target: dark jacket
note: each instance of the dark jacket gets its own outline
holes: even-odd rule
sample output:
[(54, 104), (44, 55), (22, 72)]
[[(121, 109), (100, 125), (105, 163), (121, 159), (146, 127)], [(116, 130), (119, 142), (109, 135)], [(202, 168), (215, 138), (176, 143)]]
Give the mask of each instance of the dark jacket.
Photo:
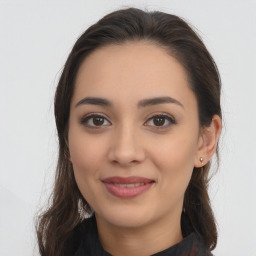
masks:
[[(112, 256), (104, 250), (99, 240), (98, 235), (95, 217), (94, 216), (90, 218), (83, 221), (80, 226), (78, 232), (76, 236), (77, 249), (74, 256)], [(183, 240), (179, 243), (163, 251), (157, 253), (152, 256), (211, 256), (212, 254), (208, 252), (203, 243), (195, 232), (188, 230), (192, 227), (188, 227), (185, 231), (186, 235)]]

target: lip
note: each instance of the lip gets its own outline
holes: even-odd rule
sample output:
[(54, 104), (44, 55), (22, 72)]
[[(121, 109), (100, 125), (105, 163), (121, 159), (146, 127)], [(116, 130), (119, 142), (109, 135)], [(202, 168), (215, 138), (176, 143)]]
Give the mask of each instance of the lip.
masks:
[(115, 176), (113, 177), (109, 177), (105, 179), (102, 180), (102, 182), (106, 188), (109, 193), (117, 197), (122, 198), (132, 198), (140, 195), (150, 189), (151, 187), (155, 182), (154, 180), (143, 177), (134, 176), (126, 177), (121, 177)]

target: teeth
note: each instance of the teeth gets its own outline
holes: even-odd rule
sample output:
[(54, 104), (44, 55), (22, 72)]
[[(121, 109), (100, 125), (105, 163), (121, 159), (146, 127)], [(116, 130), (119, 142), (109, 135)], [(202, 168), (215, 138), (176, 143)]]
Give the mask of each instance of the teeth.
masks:
[(144, 183), (135, 183), (133, 184), (113, 184), (116, 186), (121, 187), (125, 187), (129, 188), (141, 186), (146, 184)]

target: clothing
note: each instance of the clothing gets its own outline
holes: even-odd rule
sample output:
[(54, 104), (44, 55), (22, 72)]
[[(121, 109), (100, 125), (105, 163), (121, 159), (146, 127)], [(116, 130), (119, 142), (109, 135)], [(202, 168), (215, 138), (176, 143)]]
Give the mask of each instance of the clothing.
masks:
[[(77, 235), (78, 248), (74, 256), (112, 256), (104, 250), (99, 240), (98, 235), (96, 223), (95, 216), (87, 219), (82, 222)], [(151, 256), (210, 256), (213, 255), (209, 252), (207, 250), (197, 234), (194, 232), (185, 231), (189, 233), (181, 242), (167, 249), (157, 253)]]

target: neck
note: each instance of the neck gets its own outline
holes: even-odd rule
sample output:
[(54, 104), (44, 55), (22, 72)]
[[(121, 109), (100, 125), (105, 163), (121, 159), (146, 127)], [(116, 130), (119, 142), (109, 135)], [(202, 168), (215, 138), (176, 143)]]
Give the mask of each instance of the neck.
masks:
[(112, 255), (119, 256), (146, 256), (154, 254), (158, 252), (166, 249), (178, 243), (183, 239), (180, 224), (180, 216), (170, 219), (167, 223), (165, 219), (160, 219), (154, 223), (146, 226), (131, 228), (114, 226), (107, 222), (103, 219), (96, 215), (99, 238), (104, 249)]

